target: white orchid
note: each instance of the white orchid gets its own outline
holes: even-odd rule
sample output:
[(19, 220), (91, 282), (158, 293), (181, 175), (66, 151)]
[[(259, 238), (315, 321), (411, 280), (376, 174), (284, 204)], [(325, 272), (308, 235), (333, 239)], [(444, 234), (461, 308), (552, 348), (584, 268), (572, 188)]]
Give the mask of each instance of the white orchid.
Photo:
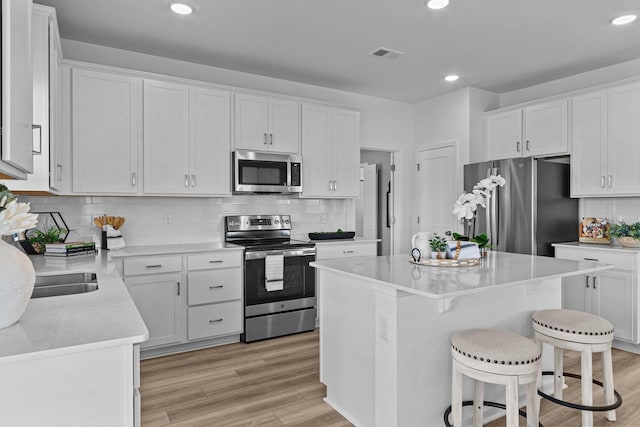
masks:
[(480, 181), (473, 189), (471, 193), (462, 193), (455, 203), (452, 213), (460, 220), (465, 219), (470, 220), (474, 218), (478, 205), (486, 209), (489, 200), (495, 188), (504, 186), (506, 182), (502, 176), (498, 175), (492, 175)]
[(5, 204), (6, 200), (3, 197), (0, 201), (2, 204), (0, 212), (0, 235), (7, 235), (24, 232), (26, 230), (33, 228), (37, 225), (37, 221), (38, 215), (28, 213), (30, 209), (30, 203), (19, 203), (14, 199)]

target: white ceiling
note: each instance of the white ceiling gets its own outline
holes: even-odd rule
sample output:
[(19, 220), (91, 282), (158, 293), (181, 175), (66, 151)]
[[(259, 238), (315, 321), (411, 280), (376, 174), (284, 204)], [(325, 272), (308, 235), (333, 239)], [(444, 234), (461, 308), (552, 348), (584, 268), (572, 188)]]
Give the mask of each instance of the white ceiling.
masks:
[[(502, 93), (640, 57), (640, 20), (622, 28), (608, 24), (612, 17), (632, 12), (640, 15), (640, 0), (451, 0), (450, 7), (435, 11), (425, 8), (422, 0), (190, 0), (197, 8), (192, 16), (180, 16), (170, 12), (166, 0), (35, 0), (56, 8), (62, 38), (75, 40), (305, 83), (412, 102), (468, 86)], [(366, 55), (381, 46), (407, 53), (397, 63)], [(441, 78), (450, 73), (461, 74), (460, 80), (452, 85)]]

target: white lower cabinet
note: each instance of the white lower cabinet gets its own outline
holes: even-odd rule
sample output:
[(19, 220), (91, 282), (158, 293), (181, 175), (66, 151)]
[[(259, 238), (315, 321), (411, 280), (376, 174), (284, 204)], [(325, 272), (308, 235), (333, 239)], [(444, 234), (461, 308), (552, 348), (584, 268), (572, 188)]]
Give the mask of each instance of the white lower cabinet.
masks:
[(201, 306), (189, 307), (188, 318), (188, 339), (192, 340), (212, 337), (222, 335), (237, 334), (242, 332), (242, 308), (241, 301), (239, 300), (203, 305)]
[(610, 321), (615, 328), (614, 337), (618, 340), (638, 344), (637, 286), (638, 260), (638, 253), (624, 250), (599, 250), (594, 248), (584, 249), (580, 247), (556, 246), (556, 258), (584, 261), (596, 261), (613, 265), (614, 269), (603, 271), (596, 274), (576, 276), (563, 279), (563, 308), (584, 311), (598, 315)]

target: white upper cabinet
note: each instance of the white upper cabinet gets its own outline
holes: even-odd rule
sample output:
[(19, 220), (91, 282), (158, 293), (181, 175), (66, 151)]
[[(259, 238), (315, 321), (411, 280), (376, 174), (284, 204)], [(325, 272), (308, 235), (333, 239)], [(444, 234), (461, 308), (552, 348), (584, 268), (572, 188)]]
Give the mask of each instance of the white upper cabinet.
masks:
[(560, 155), (568, 153), (568, 105), (566, 99), (533, 105), (524, 108), (493, 113), (488, 113), (486, 117), (486, 154), (487, 160), (494, 160), (519, 157)]
[(149, 80), (145, 80), (144, 85), (144, 194), (175, 194), (230, 195), (230, 92)]
[(267, 151), (289, 153), (299, 153), (300, 121), (299, 105), (297, 101), (237, 93), (235, 97), (235, 148), (257, 151)]
[(2, 135), (1, 144), (0, 177), (26, 179), (26, 174), (33, 171), (32, 148), (32, 105), (31, 34), (32, 0), (2, 0), (1, 7), (2, 74)]
[(104, 193), (121, 194), (136, 194), (138, 186), (138, 150), (140, 138), (139, 125), (141, 110), (140, 88), (141, 80), (123, 75), (79, 69), (72, 69), (72, 142), (73, 176), (72, 180), (73, 192), (77, 193), (100, 194)]
[(632, 196), (640, 194), (640, 170), (637, 166), (640, 155), (640, 83), (633, 83), (574, 97), (572, 101), (572, 151), (571, 172), (573, 197), (606, 196)]
[(335, 198), (354, 197), (359, 196), (359, 113), (354, 111), (339, 109), (311, 104), (302, 104), (302, 132), (303, 178), (302, 183), (303, 197), (331, 197)]

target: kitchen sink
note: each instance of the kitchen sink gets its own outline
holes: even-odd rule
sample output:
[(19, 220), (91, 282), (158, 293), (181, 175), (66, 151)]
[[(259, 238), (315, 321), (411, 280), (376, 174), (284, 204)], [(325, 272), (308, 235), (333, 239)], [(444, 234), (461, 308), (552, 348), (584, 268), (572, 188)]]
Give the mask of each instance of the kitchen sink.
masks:
[(91, 292), (98, 289), (97, 278), (96, 273), (90, 273), (82, 272), (80, 273), (69, 273), (56, 275), (36, 276), (35, 286), (31, 298), (36, 298), (77, 294)]

